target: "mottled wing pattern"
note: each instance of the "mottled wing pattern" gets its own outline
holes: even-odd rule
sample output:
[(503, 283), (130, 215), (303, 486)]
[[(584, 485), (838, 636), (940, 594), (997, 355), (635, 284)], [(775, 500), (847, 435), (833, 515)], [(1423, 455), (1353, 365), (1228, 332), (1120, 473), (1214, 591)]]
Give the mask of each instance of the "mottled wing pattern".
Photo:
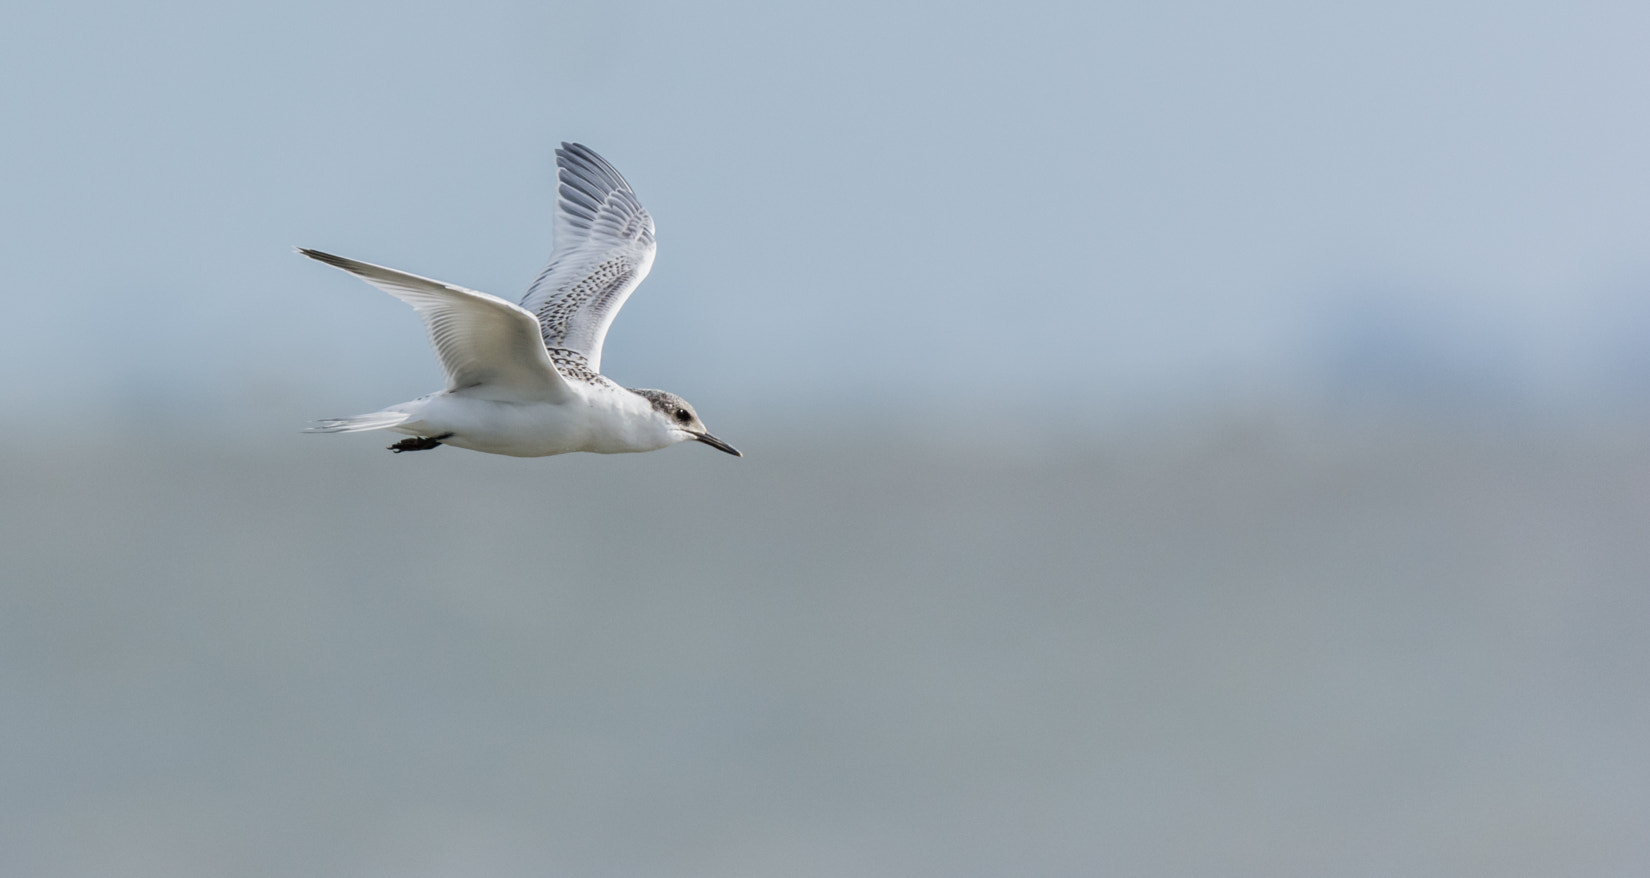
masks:
[(549, 263), (524, 296), (521, 306), (537, 317), (544, 344), (556, 364), (570, 380), (594, 380), (599, 371), (604, 338), (618, 310), (651, 269), (656, 250), (653, 221), (621, 174), (603, 158), (579, 143), (563, 143), (556, 153), (558, 169), (558, 193), (555, 224), (555, 247)]
[(517, 402), (537, 401), (560, 402), (573, 398), (574, 393), (552, 362), (539, 336), (537, 321), (530, 313), (516, 305), (490, 295), (403, 272), (301, 247), (299, 253), (351, 273), (412, 306), (423, 320), (447, 377), (447, 391), (463, 391), (478, 398)]

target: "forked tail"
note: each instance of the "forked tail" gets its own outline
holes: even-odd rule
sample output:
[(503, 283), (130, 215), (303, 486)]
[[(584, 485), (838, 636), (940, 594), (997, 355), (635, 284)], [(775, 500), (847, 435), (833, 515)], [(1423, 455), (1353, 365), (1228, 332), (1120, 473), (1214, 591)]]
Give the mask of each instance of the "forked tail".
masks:
[(316, 421), (315, 426), (304, 429), (305, 433), (350, 433), (383, 429), (393, 427), (410, 419), (411, 415), (403, 412), (381, 411), (373, 413), (344, 418), (324, 419)]

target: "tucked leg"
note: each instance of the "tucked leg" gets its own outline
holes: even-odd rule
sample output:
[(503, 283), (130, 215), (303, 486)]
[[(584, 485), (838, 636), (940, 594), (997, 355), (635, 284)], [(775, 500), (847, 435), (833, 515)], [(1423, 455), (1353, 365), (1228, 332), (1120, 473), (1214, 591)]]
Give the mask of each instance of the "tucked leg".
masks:
[(429, 450), (440, 446), (443, 440), (450, 438), (454, 434), (450, 432), (434, 437), (419, 437), (403, 439), (388, 447), (392, 452), (397, 453), (408, 451)]

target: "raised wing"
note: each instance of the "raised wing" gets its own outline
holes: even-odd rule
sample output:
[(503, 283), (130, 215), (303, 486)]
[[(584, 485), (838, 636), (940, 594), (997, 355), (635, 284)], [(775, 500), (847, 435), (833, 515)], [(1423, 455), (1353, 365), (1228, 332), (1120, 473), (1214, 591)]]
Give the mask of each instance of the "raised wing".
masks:
[(484, 399), (520, 402), (538, 401), (561, 402), (574, 397), (574, 393), (553, 365), (538, 334), (538, 324), (530, 312), (494, 296), (390, 269), (314, 250), (299, 248), (301, 254), (351, 273), (411, 305), (425, 323), (447, 377), (447, 389)]
[(555, 247), (549, 262), (520, 302), (539, 322), (543, 342), (563, 368), (575, 373), (583, 366), (591, 374), (599, 373), (603, 340), (616, 314), (650, 269), (656, 253), (653, 221), (621, 174), (605, 160), (582, 144), (564, 143), (556, 152), (559, 184), (555, 222)]

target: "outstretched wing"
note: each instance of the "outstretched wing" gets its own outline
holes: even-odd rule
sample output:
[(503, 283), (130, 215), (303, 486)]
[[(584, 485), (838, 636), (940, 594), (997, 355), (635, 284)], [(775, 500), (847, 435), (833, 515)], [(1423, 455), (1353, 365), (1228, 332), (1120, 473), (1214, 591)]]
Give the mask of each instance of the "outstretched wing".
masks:
[(301, 254), (349, 272), (412, 306), (424, 322), (447, 377), (447, 390), (491, 400), (560, 402), (573, 398), (573, 392), (552, 364), (538, 333), (538, 323), (529, 312), (497, 297), (379, 266), (300, 247)]
[(617, 312), (651, 269), (656, 250), (653, 221), (621, 174), (605, 160), (584, 145), (564, 142), (556, 152), (559, 184), (555, 221), (555, 247), (549, 262), (522, 299), (521, 306), (537, 317), (545, 348), (566, 350), (583, 357), (590, 373), (599, 373), (603, 340)]

